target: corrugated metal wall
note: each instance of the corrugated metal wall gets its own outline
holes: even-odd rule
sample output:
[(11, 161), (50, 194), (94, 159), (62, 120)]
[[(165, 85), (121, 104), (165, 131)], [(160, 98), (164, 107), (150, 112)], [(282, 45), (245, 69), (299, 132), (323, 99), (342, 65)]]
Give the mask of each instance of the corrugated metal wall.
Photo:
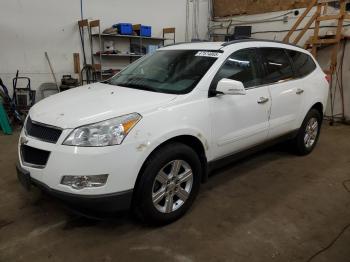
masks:
[(288, 10), (296, 8), (306, 7), (310, 1), (308, 0), (213, 0), (214, 17), (223, 17), (235, 15), (250, 14), (256, 14), (277, 11)]

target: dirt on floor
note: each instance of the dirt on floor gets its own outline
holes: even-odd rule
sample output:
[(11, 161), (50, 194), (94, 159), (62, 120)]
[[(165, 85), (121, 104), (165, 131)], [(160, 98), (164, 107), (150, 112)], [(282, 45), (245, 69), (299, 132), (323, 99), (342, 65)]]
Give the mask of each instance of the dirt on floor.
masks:
[(331, 127), (324, 125), (319, 143), (314, 152), (307, 157), (297, 157), (281, 147), (271, 148), (213, 173), (207, 183), (202, 185), (200, 193), (191, 210), (180, 220), (170, 225), (159, 228), (151, 228), (126, 215), (107, 220), (98, 221), (74, 215), (52, 198), (25, 192), (16, 179), (15, 164), (17, 160), (17, 146), (18, 132), (11, 136), (0, 135), (0, 262), (15, 261), (129, 261), (250, 261), (334, 261), (341, 262), (350, 261), (350, 218), (350, 127), (344, 126)]

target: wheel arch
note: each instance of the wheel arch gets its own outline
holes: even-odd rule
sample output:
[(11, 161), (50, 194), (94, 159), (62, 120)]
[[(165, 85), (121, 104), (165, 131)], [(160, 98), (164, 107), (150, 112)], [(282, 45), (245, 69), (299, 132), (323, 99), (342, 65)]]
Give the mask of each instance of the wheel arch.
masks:
[(322, 103), (320, 102), (318, 102), (314, 104), (310, 109), (310, 110), (312, 109), (316, 109), (318, 112), (319, 110), (319, 112), (321, 116), (321, 122), (323, 119), (324, 111), (324, 107)]
[(180, 135), (173, 137), (164, 141), (154, 148), (144, 161), (137, 176), (134, 187), (135, 190), (137, 188), (140, 180), (140, 178), (147, 164), (148, 159), (158, 150), (166, 145), (177, 142), (180, 143), (184, 143), (182, 144), (188, 145), (193, 149), (195, 150), (199, 157), (201, 162), (203, 172), (202, 173), (201, 181), (204, 182), (206, 181), (208, 176), (207, 171), (208, 170), (207, 165), (207, 160), (205, 146), (199, 138), (195, 136), (191, 135)]

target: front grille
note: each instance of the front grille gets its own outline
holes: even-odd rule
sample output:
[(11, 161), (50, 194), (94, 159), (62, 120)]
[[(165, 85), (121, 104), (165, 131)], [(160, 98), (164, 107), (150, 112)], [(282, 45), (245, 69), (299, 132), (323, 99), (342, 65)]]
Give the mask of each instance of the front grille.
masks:
[(21, 145), (21, 155), (22, 161), (24, 165), (32, 165), (36, 167), (42, 168), (45, 167), (51, 152), (35, 148), (25, 145)]
[(48, 126), (38, 123), (32, 121), (30, 117), (28, 117), (25, 128), (27, 135), (31, 136), (32, 137), (37, 138), (44, 141), (52, 143), (56, 143), (60, 136), (62, 132), (62, 130), (58, 128)]

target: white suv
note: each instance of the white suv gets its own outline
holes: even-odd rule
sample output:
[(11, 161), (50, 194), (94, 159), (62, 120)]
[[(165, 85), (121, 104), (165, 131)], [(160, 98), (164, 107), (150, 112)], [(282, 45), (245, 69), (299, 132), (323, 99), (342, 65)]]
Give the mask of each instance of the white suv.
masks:
[(290, 139), (299, 155), (309, 154), (316, 145), (328, 96), (328, 84), (326, 76), (312, 56), (300, 47), (270, 41), (256, 40), (242, 40), (226, 43), (202, 43), (180, 44), (162, 48), (153, 54), (141, 58), (107, 81), (84, 86), (49, 97), (31, 108), (19, 140), (19, 161), (17, 168), (19, 180), (28, 188), (33, 184), (47, 192), (85, 211), (96, 210), (101, 212), (122, 210), (130, 207), (146, 221), (157, 224), (169, 223), (182, 216), (194, 201), (200, 186), (215, 163), (232, 156), (241, 156), (249, 150), (284, 139)]

